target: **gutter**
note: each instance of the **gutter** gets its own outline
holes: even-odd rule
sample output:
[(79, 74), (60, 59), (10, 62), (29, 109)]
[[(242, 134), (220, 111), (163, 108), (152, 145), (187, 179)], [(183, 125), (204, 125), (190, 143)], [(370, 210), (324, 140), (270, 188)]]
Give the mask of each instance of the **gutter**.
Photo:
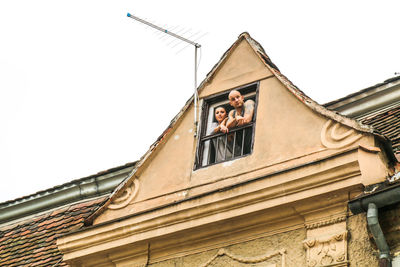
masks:
[(390, 250), (382, 230), (379, 223), (378, 216), (378, 209), (387, 206), (394, 204), (400, 203), (400, 184), (368, 195), (362, 196), (353, 200), (349, 201), (349, 208), (354, 215), (361, 214), (359, 213), (367, 212), (367, 218), (368, 226), (372, 234), (378, 248), (379, 252), (379, 267), (391, 267), (390, 256)]
[(395, 78), (389, 79), (384, 82), (352, 94), (343, 98), (333, 101), (327, 103), (322, 106), (336, 111), (346, 116), (359, 119), (377, 111), (389, 107), (400, 100), (400, 77), (393, 77)]
[(5, 202), (0, 204), (0, 224), (23, 218), (28, 216), (34, 214), (72, 203), (91, 198), (99, 197), (111, 193), (128, 175), (133, 167), (131, 163), (129, 166), (120, 166), (123, 168), (117, 168), (95, 175), (79, 179), (48, 190), (39, 192), (33, 195), (12, 201)]

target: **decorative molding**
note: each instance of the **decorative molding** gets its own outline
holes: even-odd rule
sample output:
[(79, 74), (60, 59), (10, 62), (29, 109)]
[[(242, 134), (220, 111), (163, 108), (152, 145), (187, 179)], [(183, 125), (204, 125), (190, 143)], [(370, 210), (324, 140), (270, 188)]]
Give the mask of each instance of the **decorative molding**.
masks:
[(321, 133), (321, 141), (324, 146), (331, 149), (337, 149), (345, 147), (353, 143), (362, 137), (362, 134), (356, 133), (355, 129), (349, 129), (346, 131), (342, 133), (338, 133), (338, 128), (343, 125), (337, 122), (332, 126), (331, 126), (333, 122), (332, 120), (328, 120), (324, 125), (322, 128)]
[(332, 235), (315, 238), (309, 238), (303, 241), (303, 245), (307, 250), (307, 262), (308, 266), (312, 267), (333, 266), (348, 266), (347, 257), (347, 243), (348, 231), (343, 231), (345, 232), (337, 233)]
[[(167, 205), (156, 209), (127, 216), (123, 219), (96, 225), (83, 231), (78, 231), (58, 238), (57, 243), (59, 249), (67, 260), (71, 260), (82, 257), (89, 253), (101, 253), (106, 250), (116, 249), (121, 246), (149, 240), (156, 240), (161, 238), (159, 233), (179, 235), (197, 227), (202, 227), (211, 223), (215, 223), (238, 218), (237, 214), (249, 216), (263, 210), (263, 216), (258, 216), (253, 220), (244, 220), (240, 228), (249, 227), (256, 219), (261, 224), (272, 219), (284, 221), (287, 215), (303, 215), (311, 211), (318, 210), (340, 200), (323, 198), (317, 202), (311, 199), (315, 196), (321, 197), (321, 193), (328, 194), (344, 187), (347, 189), (342, 192), (347, 195), (347, 190), (359, 185), (359, 179), (352, 179), (360, 173), (357, 157), (358, 153), (358, 147), (350, 150), (336, 154), (329, 159), (340, 159), (336, 165), (321, 164), (311, 173), (299, 173), (299, 169), (282, 172), (274, 175), (268, 175), (253, 181), (240, 184), (242, 190), (220, 190), (196, 197), (188, 198), (173, 205)], [(236, 231), (238, 226), (234, 224), (228, 224), (225, 231)], [(269, 177), (282, 177), (277, 184), (271, 185)], [(291, 202), (302, 207), (302, 211), (296, 211), (289, 206)], [(281, 213), (271, 213), (266, 211), (282, 207), (285, 212)], [(302, 194), (296, 192), (308, 192), (308, 198), (304, 199)], [(304, 225), (304, 221), (299, 221), (300, 225)], [(209, 235), (209, 229), (203, 233)]]
[(143, 267), (147, 266), (149, 258), (149, 249), (150, 247), (148, 243), (137, 244), (139, 245), (130, 246), (126, 247), (123, 251), (115, 251), (111, 253), (108, 253), (109, 260), (113, 263), (115, 267)]
[(331, 215), (329, 218), (327, 218), (321, 219), (317, 221), (314, 221), (305, 223), (305, 228), (308, 229), (312, 229), (333, 224), (340, 222), (345, 221), (347, 217), (346, 214), (342, 214), (340, 215), (332, 217)]
[(108, 209), (115, 210), (120, 209), (125, 207), (134, 199), (138, 192), (139, 186), (139, 181), (138, 179), (134, 179), (134, 180), (130, 186), (126, 187), (126, 188), (122, 193), (120, 196), (113, 200), (113, 201), (108, 207)]
[[(286, 250), (284, 249), (267, 254), (262, 255), (257, 257), (245, 257), (237, 255), (234, 254), (228, 251), (221, 247), (215, 255), (208, 260), (205, 264), (201, 265), (201, 267), (207, 267), (217, 258), (225, 255), (233, 260), (234, 260), (241, 263), (249, 264), (260, 263), (272, 258), (272, 257), (280, 255), (281, 257), (281, 266), (284, 267), (286, 266), (285, 259)], [(275, 265), (270, 265), (273, 266), (277, 266)]]

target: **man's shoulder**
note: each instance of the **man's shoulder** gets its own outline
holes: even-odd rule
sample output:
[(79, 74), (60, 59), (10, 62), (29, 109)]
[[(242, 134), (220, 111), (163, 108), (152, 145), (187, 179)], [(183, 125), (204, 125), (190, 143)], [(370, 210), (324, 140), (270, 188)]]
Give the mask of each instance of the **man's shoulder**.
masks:
[(251, 99), (247, 99), (249, 100), (246, 100), (244, 104), (247, 106), (250, 105), (254, 106), (255, 104), (255, 102)]

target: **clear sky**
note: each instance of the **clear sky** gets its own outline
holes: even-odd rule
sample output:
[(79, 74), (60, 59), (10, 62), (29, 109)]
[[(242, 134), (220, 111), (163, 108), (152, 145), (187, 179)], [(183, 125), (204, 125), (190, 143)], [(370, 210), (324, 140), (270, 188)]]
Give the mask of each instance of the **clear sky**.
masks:
[(165, 36), (125, 16), (128, 12), (194, 39), (201, 37), (198, 41), (202, 46), (199, 70), (199, 83), (242, 32), (246, 31), (262, 45), (272, 60), (289, 79), (310, 97), (322, 104), (383, 81), (400, 71), (400, 18), (398, 14), (400, 3), (396, 1), (127, 1), (80, 0), (56, 1), (4, 0), (0, 4), (0, 202), (17, 198), (139, 159), (163, 131), (193, 93), (194, 49)]

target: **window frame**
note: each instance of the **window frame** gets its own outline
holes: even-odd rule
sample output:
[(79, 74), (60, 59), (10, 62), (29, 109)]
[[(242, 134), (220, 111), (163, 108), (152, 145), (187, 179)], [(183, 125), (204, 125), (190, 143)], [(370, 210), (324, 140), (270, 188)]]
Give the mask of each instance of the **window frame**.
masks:
[[(197, 139), (196, 153), (196, 157), (194, 166), (194, 170), (203, 168), (230, 161), (249, 156), (253, 153), (254, 145), (255, 129), (256, 125), (259, 93), (259, 80), (242, 86), (223, 91), (214, 95), (209, 96), (203, 99), (201, 111), (201, 115), (199, 135)], [(210, 106), (219, 103), (223, 102), (227, 100), (229, 93), (233, 90), (237, 90), (244, 96), (251, 93), (255, 93), (255, 104), (253, 117), (252, 122), (246, 125), (233, 128), (232, 129), (236, 131), (239, 131), (243, 129), (252, 127), (250, 152), (248, 154), (242, 155), (216, 162), (215, 162), (202, 166), (203, 158), (204, 146), (204, 142), (213, 138), (226, 135), (227, 134), (222, 133), (218, 133), (212, 134), (207, 135), (207, 129), (209, 116)]]

